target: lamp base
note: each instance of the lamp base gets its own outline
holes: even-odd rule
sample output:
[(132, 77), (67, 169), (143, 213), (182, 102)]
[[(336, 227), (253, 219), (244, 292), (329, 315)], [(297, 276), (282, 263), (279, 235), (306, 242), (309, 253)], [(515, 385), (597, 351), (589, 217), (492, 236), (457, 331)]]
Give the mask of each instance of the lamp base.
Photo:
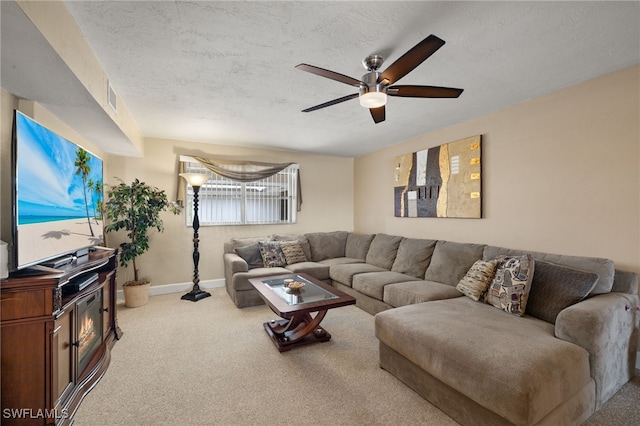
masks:
[(189, 293), (185, 294), (180, 298), (183, 300), (187, 300), (191, 301), (196, 302), (207, 297), (211, 296), (211, 294), (205, 291), (201, 290), (197, 289), (199, 290), (193, 290)]

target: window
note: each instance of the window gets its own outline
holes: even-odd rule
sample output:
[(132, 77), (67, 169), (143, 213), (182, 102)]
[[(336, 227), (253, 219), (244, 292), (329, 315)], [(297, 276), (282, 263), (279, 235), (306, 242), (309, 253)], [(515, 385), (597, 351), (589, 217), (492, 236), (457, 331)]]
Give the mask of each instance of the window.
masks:
[[(298, 188), (298, 164), (291, 165), (272, 176), (264, 179), (252, 182), (241, 182), (224, 177), (210, 171), (197, 161), (184, 161), (185, 172), (206, 173), (211, 177), (199, 190), (199, 221), (201, 226), (223, 225), (258, 224), (285, 224), (296, 223)], [(186, 224), (191, 226), (193, 219), (193, 189), (187, 184), (186, 199)]]

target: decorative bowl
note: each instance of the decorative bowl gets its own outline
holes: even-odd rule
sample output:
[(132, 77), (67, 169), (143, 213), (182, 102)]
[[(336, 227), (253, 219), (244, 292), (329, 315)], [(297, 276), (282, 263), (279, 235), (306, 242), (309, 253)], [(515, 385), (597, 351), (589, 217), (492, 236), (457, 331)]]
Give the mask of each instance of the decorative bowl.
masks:
[(305, 283), (297, 281), (293, 281), (291, 282), (285, 282), (284, 285), (286, 288), (286, 292), (289, 293), (293, 293), (298, 292), (304, 287)]

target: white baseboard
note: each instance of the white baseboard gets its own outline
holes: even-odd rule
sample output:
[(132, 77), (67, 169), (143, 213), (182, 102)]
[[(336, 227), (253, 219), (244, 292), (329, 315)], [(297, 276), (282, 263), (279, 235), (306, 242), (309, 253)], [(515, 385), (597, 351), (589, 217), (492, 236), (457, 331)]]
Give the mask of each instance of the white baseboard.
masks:
[[(191, 290), (193, 286), (192, 281), (187, 283), (167, 284), (165, 285), (151, 286), (149, 292), (149, 296), (187, 292)], [(201, 281), (199, 285), (202, 289), (224, 287), (225, 283), (225, 278)], [(122, 290), (118, 290), (117, 295), (118, 299), (124, 300), (124, 294)]]

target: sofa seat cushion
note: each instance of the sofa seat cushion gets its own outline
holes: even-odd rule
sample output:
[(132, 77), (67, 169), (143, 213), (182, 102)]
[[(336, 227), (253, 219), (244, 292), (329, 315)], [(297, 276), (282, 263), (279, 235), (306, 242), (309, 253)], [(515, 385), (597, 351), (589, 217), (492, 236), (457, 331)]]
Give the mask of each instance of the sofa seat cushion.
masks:
[(345, 257), (337, 257), (339, 258), (326, 259), (319, 262), (318, 263), (324, 264), (329, 266), (342, 264), (363, 263), (365, 261), (357, 258)]
[(352, 282), (354, 275), (371, 272), (382, 272), (387, 271), (383, 268), (365, 263), (354, 263), (352, 264), (338, 264), (330, 266), (330, 278), (334, 281), (336, 281), (348, 287), (352, 287)]
[(330, 267), (328, 265), (317, 262), (301, 262), (293, 264), (287, 265), (285, 268), (295, 273), (305, 273), (317, 279), (322, 281), (330, 279), (329, 272)]
[(247, 272), (238, 272), (233, 275), (231, 286), (236, 291), (252, 290), (254, 289), (253, 285), (249, 281), (249, 279), (286, 274), (291, 274), (290, 270), (280, 267), (272, 267), (268, 268), (262, 267), (264, 268), (258, 268), (252, 269)]
[(482, 406), (517, 425), (534, 425), (557, 406), (569, 399), (590, 382), (589, 355), (583, 348), (555, 337), (553, 325), (532, 317), (518, 317), (466, 297), (428, 302), (388, 310), (375, 315), (376, 336), (382, 342), (447, 385), (475, 401)]
[(419, 280), (412, 276), (390, 271), (386, 271), (382, 272), (373, 272), (357, 274), (353, 277), (352, 286), (353, 289), (378, 300), (382, 300), (385, 286), (391, 284), (417, 280)]
[(421, 281), (411, 281), (394, 284), (390, 284), (384, 287), (384, 292), (383, 301), (388, 304), (394, 307), (398, 307), (413, 304), (429, 301), (448, 299), (462, 296), (462, 293), (452, 286), (445, 284), (429, 281), (419, 280)]

